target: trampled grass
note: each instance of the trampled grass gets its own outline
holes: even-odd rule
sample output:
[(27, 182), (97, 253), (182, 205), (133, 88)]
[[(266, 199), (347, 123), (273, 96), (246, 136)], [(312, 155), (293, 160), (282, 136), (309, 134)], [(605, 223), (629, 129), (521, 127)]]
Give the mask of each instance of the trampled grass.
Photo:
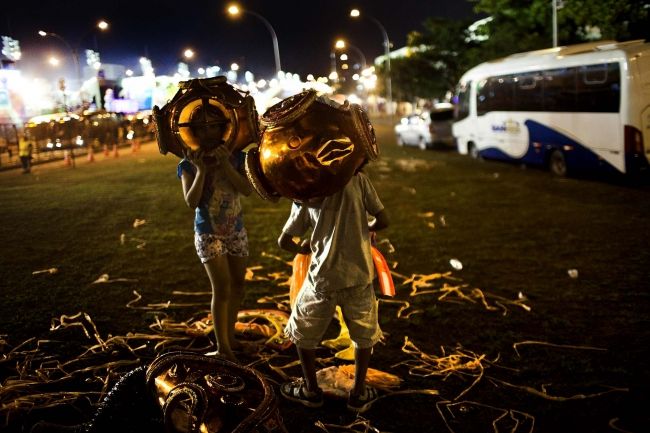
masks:
[[(401, 390), (435, 389), (440, 395), (404, 394), (382, 398), (364, 416), (373, 428), (389, 432), (434, 431), (474, 432), (492, 430), (493, 420), (499, 431), (575, 432), (644, 431), (650, 424), (647, 412), (632, 410), (633, 406), (647, 407), (650, 302), (648, 288), (650, 257), (650, 188), (584, 179), (557, 179), (543, 171), (494, 162), (475, 161), (450, 151), (424, 151), (396, 146), (388, 124), (377, 122), (382, 158), (366, 168), (391, 216), (391, 227), (379, 234), (379, 246), (389, 263), (394, 265), (397, 300), (411, 303), (401, 314), (397, 303), (380, 302), (381, 324), (388, 338), (377, 347), (370, 366), (404, 378)], [(63, 340), (62, 334), (49, 332), (51, 320), (63, 314), (88, 313), (103, 336), (148, 331), (156, 316), (152, 311), (126, 308), (136, 291), (143, 297), (140, 304), (180, 300), (172, 291), (209, 291), (209, 283), (192, 245), (192, 212), (182, 201), (180, 184), (175, 175), (176, 157), (159, 155), (151, 143), (139, 154), (102, 159), (92, 164), (79, 161), (75, 169), (38, 166), (30, 176), (17, 172), (0, 172), (0, 281), (2, 300), (0, 307), (0, 353), (5, 354), (29, 337)], [(291, 270), (282, 260), (292, 259), (276, 247), (276, 239), (288, 213), (289, 201), (270, 203), (254, 197), (243, 200), (251, 250), (249, 266), (262, 266), (256, 273), (261, 276)], [(344, 406), (336, 400), (315, 411), (282, 401), (280, 408), (290, 432), (319, 431), (313, 423), (348, 425), (354, 417), (339, 415)], [(259, 298), (289, 291), (271, 278), (249, 283), (245, 308), (274, 308), (273, 304), (257, 304)], [(431, 361), (455, 353), (475, 354), (483, 360), (469, 368), (457, 367), (443, 373)], [(206, 306), (166, 310), (168, 315), (182, 321), (206, 311)], [(417, 287), (415, 297), (404, 279), (438, 273), (444, 276)], [(78, 353), (75, 347), (89, 342), (74, 340), (47, 348), (55, 353)], [(402, 350), (406, 336), (426, 356), (410, 355)], [(0, 360), (0, 380), (15, 374), (10, 363)], [(402, 362), (408, 360), (425, 365), (414, 376)], [(130, 281), (91, 284), (102, 275)], [(27, 425), (40, 415), (38, 411), (16, 422)], [(82, 422), (93, 413), (89, 407), (73, 422)], [(453, 258), (463, 265), (457, 270), (449, 263)], [(53, 267), (59, 272), (32, 274)], [(285, 361), (296, 358), (291, 348)], [(577, 269), (577, 278), (570, 277), (568, 271)], [(134, 228), (135, 219), (146, 222)]]

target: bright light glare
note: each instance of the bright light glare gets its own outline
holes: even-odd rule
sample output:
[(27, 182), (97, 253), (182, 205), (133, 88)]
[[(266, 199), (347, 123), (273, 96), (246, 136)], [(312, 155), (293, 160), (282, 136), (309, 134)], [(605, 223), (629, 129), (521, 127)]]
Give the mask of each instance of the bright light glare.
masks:
[(106, 21), (102, 20), (100, 20), (97, 25), (98, 28), (102, 30), (104, 30), (108, 29), (109, 25)]
[(186, 49), (184, 52), (184, 57), (188, 59), (190, 59), (194, 57), (194, 53), (192, 49)]
[(239, 65), (236, 63), (232, 63), (230, 67), (231, 70), (234, 71), (238, 71), (239, 69)]
[(347, 53), (346, 55), (345, 53), (341, 55), (340, 58), (341, 61), (347, 61), (348, 59)]
[(227, 8), (227, 11), (230, 15), (235, 16), (239, 15), (241, 11), (237, 5), (232, 5)]
[(43, 31), (44, 30), (40, 30), (39, 29), (38, 34), (43, 37), (47, 36), (47, 32)]
[(335, 48), (340, 49), (344, 49), (345, 47), (345, 41), (341, 39), (338, 39), (335, 44)]
[(131, 76), (133, 75), (133, 71), (131, 69), (127, 69), (125, 72), (125, 75), (130, 77)]
[(50, 64), (51, 65), (57, 67), (60, 63), (59, 59), (53, 56), (49, 58), (48, 61)]
[(360, 16), (360, 11), (357, 9), (352, 9), (350, 12), (350, 17), (351, 17), (355, 18)]

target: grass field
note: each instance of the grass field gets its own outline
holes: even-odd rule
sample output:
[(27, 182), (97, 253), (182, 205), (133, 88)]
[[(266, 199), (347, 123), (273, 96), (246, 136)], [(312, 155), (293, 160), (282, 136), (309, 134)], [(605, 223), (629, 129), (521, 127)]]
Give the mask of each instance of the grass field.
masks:
[[(581, 432), (650, 431), (649, 401), (650, 287), (650, 188), (615, 182), (553, 178), (548, 172), (500, 163), (475, 161), (450, 151), (424, 151), (396, 146), (388, 124), (376, 122), (382, 157), (366, 168), (391, 216), (392, 226), (379, 235), (379, 246), (395, 270), (396, 300), (410, 303), (380, 302), (380, 320), (387, 339), (377, 347), (370, 366), (402, 377), (401, 393), (382, 398), (364, 416), (366, 425), (383, 432)], [(208, 292), (210, 284), (195, 254), (192, 239), (192, 211), (184, 205), (175, 171), (177, 157), (159, 155), (153, 143), (134, 154), (124, 151), (119, 158), (100, 156), (94, 164), (79, 160), (74, 170), (55, 163), (35, 167), (31, 176), (15, 171), (0, 172), (0, 295), (0, 405), (2, 418), (10, 414), (8, 428), (24, 432), (35, 420), (52, 418), (72, 424), (87, 421), (94, 411), (85, 398), (70, 398), (69, 404), (52, 409), (12, 410), (11, 402), (30, 393), (31, 387), (8, 393), (20, 359), (23, 378), (33, 377), (40, 356), (71, 359), (93, 344), (77, 326), (50, 332), (53, 318), (83, 312), (89, 315), (102, 338), (148, 331), (158, 315), (184, 321), (207, 312), (209, 295), (178, 295), (171, 292)], [(276, 239), (289, 211), (289, 201), (270, 203), (254, 197), (243, 200), (251, 250), (249, 266), (255, 266), (255, 280), (248, 283), (245, 308), (275, 308), (274, 302), (257, 303), (264, 296), (285, 294), (290, 257), (276, 247)], [(281, 400), (280, 408), (289, 432), (334, 431), (353, 422), (342, 401), (334, 400), (314, 411)], [(41, 355), (18, 355), (17, 345), (31, 337), (50, 341), (39, 346)], [(137, 306), (172, 301), (171, 308), (140, 309), (126, 308), (136, 290), (142, 297)], [(131, 366), (151, 361), (153, 342), (149, 342)], [(275, 383), (282, 379), (262, 364), (256, 364)], [(111, 383), (128, 368), (124, 366), (108, 375)], [(405, 337), (421, 351), (403, 350)], [(282, 363), (296, 358), (293, 348), (287, 350)], [(92, 283), (105, 273), (112, 282)], [(101, 390), (101, 385), (83, 387), (84, 392)], [(332, 357), (330, 349), (321, 349), (319, 356)], [(452, 258), (463, 264), (460, 270), (451, 266)], [(57, 391), (51, 387), (37, 389), (40, 393)], [(57, 273), (36, 272), (56, 267)], [(428, 395), (416, 390), (436, 390)], [(298, 376), (298, 368), (286, 372)], [(315, 427), (318, 421), (331, 427)]]

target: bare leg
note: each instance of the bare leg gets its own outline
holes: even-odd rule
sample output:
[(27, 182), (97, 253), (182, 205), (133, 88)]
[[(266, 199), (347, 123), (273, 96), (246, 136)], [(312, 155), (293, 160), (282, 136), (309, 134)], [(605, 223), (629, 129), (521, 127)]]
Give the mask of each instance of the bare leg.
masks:
[(245, 257), (228, 256), (228, 261), (230, 273), (230, 301), (228, 307), (228, 323), (229, 341), (231, 348), (238, 349), (242, 347), (241, 343), (235, 339), (235, 323), (237, 320), (237, 315), (240, 308), (243, 297), (245, 280), (246, 266), (247, 258)]
[(308, 392), (317, 392), (319, 388), (317, 381), (316, 373), (315, 358), (315, 349), (308, 349), (297, 347), (298, 356), (299, 356), (304, 377)]
[(360, 349), (355, 347), (355, 375), (354, 386), (350, 393), (351, 394), (356, 396), (362, 394), (365, 388), (365, 381), (368, 368), (372, 352), (372, 347), (368, 348)]
[(229, 308), (231, 288), (230, 285), (230, 274), (227, 257), (224, 255), (215, 258), (204, 264), (207, 273), (211, 283), (212, 291), (211, 310), (217, 346), (217, 353), (232, 361), (237, 361), (230, 346), (228, 326), (229, 326)]

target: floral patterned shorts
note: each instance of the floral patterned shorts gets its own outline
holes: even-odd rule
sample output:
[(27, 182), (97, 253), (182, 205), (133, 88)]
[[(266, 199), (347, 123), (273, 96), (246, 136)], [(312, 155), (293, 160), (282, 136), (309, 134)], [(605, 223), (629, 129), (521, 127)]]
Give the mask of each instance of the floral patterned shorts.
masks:
[(239, 257), (247, 257), (249, 254), (247, 233), (245, 227), (240, 230), (234, 231), (225, 236), (213, 234), (201, 234), (195, 233), (194, 241), (197, 253), (202, 263), (205, 263), (214, 258), (226, 254)]

